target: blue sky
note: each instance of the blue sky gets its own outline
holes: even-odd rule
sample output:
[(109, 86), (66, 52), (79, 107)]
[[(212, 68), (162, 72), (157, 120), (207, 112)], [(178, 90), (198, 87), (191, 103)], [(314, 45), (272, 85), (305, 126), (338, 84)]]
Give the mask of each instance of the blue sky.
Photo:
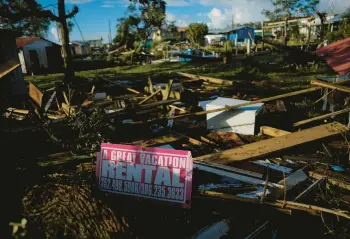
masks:
[[(195, 22), (204, 22), (208, 24), (210, 28), (223, 28), (232, 22), (232, 17), (235, 23), (243, 23), (251, 21), (261, 21), (265, 18), (261, 14), (261, 10), (271, 8), (271, 0), (166, 0), (167, 4), (167, 19), (173, 21), (179, 26), (186, 26), (190, 23)], [(106, 43), (108, 40), (108, 34), (109, 30), (108, 21), (111, 20), (112, 38), (115, 34), (116, 24), (116, 20), (124, 15), (126, 8), (129, 4), (129, 0), (66, 0), (66, 8), (71, 10), (74, 5), (78, 6), (80, 10), (75, 18), (81, 30), (85, 40), (103, 38)], [(339, 13), (350, 7), (350, 0), (322, 0), (318, 9), (329, 11), (332, 2), (334, 12)], [(44, 7), (51, 5), (48, 9), (53, 9), (57, 12), (57, 0), (39, 0), (38, 2)], [(57, 32), (55, 24), (51, 24), (48, 36), (49, 39), (57, 42)], [(71, 40), (81, 40), (81, 35), (76, 25), (71, 35)]]

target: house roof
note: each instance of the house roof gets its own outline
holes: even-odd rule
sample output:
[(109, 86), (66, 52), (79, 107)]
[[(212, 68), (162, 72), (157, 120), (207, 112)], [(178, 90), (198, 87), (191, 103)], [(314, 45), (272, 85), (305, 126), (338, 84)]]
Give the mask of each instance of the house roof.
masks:
[(16, 40), (16, 44), (18, 48), (23, 47), (27, 45), (32, 43), (33, 42), (37, 41), (41, 39), (40, 37), (17, 37)]
[(89, 42), (77, 41), (71, 41), (70, 44), (74, 44), (82, 46), (83, 45), (89, 45)]
[(184, 32), (189, 28), (187, 27), (178, 27), (177, 30), (179, 32)]
[(316, 51), (317, 56), (324, 57), (327, 62), (328, 65), (332, 67), (334, 71), (341, 75), (350, 73), (350, 37), (343, 40), (338, 41), (326, 46), (321, 48), (317, 50)]
[(241, 27), (232, 28), (234, 29), (230, 28), (220, 29), (213, 30), (209, 30), (210, 35), (211, 34), (214, 34), (227, 33), (240, 30), (245, 28), (254, 29), (254, 28), (246, 26), (239, 26)]
[(45, 38), (32, 36), (33, 37), (18, 37), (16, 38), (16, 42), (17, 48), (20, 48), (30, 44), (36, 41), (40, 40), (44, 40), (52, 43), (56, 45), (60, 46), (60, 45), (54, 42), (50, 41), (46, 39)]

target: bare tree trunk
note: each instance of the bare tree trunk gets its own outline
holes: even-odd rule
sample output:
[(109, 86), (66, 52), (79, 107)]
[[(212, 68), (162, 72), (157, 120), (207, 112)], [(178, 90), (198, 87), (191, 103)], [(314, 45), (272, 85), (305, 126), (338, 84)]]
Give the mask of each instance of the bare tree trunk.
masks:
[(69, 32), (66, 20), (65, 4), (65, 0), (58, 0), (58, 4), (59, 22), (62, 39), (62, 50), (64, 63), (65, 71), (64, 70), (65, 76), (65, 81), (67, 81), (71, 80), (74, 76), (74, 72), (72, 68), (72, 59), (71, 50), (69, 44)]

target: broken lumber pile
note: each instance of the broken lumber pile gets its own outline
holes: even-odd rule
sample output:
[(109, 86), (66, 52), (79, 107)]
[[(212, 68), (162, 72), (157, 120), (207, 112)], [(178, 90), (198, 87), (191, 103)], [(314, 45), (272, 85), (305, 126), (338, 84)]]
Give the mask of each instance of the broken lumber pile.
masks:
[(234, 162), (252, 159), (264, 156), (284, 150), (299, 145), (333, 136), (349, 131), (348, 127), (347, 127), (339, 123), (330, 123), (301, 131), (282, 136), (277, 137), (242, 146), (241, 147), (232, 149), (217, 153), (201, 156), (194, 159), (196, 160), (214, 162), (224, 164), (229, 164)]

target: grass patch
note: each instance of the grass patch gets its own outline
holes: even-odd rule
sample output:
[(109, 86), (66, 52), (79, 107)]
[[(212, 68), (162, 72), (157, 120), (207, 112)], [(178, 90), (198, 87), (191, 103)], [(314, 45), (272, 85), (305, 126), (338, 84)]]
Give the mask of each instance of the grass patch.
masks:
[[(219, 62), (191, 63), (165, 63), (149, 65), (120, 66), (102, 69), (75, 72), (77, 77), (86, 78), (92, 78), (101, 77), (114, 78), (124, 80), (132, 80), (137, 79), (146, 80), (150, 75), (154, 81), (166, 81), (174, 73), (181, 71), (205, 76), (209, 76), (234, 81), (237, 87), (241, 86), (260, 85), (259, 90), (263, 86), (264, 89), (271, 89), (273, 93), (290, 91), (302, 89), (310, 86), (310, 80), (315, 79), (321, 76), (328, 76), (336, 74), (327, 66), (320, 64), (317, 69), (305, 68), (302, 69), (284, 68), (284, 56), (276, 54), (267, 54), (247, 57), (243, 56), (234, 57), (232, 63), (226, 65)], [(60, 74), (55, 74), (39, 76), (26, 76), (25, 80), (33, 83), (43, 90), (54, 86), (55, 83), (63, 81), (64, 76), (61, 72)]]

